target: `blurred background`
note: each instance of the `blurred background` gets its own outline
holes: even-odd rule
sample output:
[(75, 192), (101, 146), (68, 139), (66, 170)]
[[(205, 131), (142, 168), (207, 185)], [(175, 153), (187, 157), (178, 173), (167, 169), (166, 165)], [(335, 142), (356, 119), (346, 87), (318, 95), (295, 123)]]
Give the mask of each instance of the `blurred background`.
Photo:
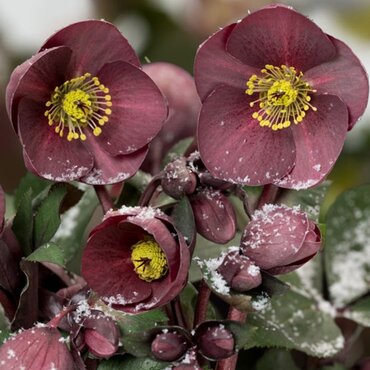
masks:
[[(177, 64), (192, 73), (193, 61), (198, 45), (219, 28), (244, 17), (247, 13), (271, 2), (266, 0), (89, 0), (66, 0), (62, 1), (48, 0), (0, 0), (0, 183), (7, 193), (12, 193), (25, 172), (20, 146), (8, 120), (4, 103), (5, 90), (12, 69), (36, 52), (47, 37), (60, 28), (75, 21), (86, 19), (104, 19), (115, 24), (135, 49), (142, 61), (164, 61)], [(370, 0), (292, 0), (282, 2), (292, 6), (313, 20), (326, 32), (347, 43), (359, 57), (366, 69), (370, 72)], [(361, 183), (370, 182), (370, 108), (348, 136), (343, 153), (329, 177), (333, 182), (329, 195), (331, 199), (345, 189)]]

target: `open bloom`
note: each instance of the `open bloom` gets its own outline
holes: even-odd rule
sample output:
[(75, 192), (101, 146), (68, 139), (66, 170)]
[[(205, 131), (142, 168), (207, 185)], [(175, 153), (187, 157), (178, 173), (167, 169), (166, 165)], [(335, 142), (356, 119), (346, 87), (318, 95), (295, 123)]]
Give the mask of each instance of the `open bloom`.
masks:
[(275, 205), (267, 204), (260, 210), (255, 211), (250, 222), (244, 231), (241, 242), (241, 249), (242, 253), (253, 261), (262, 269), (272, 274), (281, 274), (290, 272), (298, 268), (315, 256), (321, 245), (321, 234), (316, 224), (312, 221), (308, 219), (306, 214), (294, 208), (290, 208), (284, 205)]
[(159, 131), (167, 115), (167, 109), (161, 93), (154, 83), (141, 69), (140, 63), (134, 51), (119, 31), (112, 25), (104, 21), (90, 20), (73, 24), (62, 29), (50, 37), (36, 54), (14, 70), (7, 88), (6, 104), (9, 116), (23, 146), (23, 152), (26, 165), (29, 170), (42, 177), (57, 181), (79, 180), (91, 184), (103, 184), (119, 182), (133, 175), (140, 166), (148, 150), (147, 145)]
[(306, 17), (283, 5), (270, 5), (247, 16), (238, 23), (232, 24), (217, 32), (200, 46), (195, 61), (195, 79), (198, 91), (203, 103), (198, 126), (198, 143), (201, 156), (206, 166), (215, 177), (237, 183), (252, 185), (272, 183), (285, 188), (307, 188), (320, 182), (329, 172), (341, 152), (347, 131), (352, 128), (366, 107), (368, 96), (368, 78), (358, 59), (344, 43), (326, 34)]
[(82, 274), (91, 288), (100, 295), (103, 300), (117, 309), (130, 313), (142, 312), (166, 304), (180, 293), (186, 283), (190, 261), (189, 250), (184, 238), (176, 229), (169, 218), (158, 209), (134, 207), (124, 207), (120, 210), (107, 213), (103, 222), (91, 232), (82, 259)]

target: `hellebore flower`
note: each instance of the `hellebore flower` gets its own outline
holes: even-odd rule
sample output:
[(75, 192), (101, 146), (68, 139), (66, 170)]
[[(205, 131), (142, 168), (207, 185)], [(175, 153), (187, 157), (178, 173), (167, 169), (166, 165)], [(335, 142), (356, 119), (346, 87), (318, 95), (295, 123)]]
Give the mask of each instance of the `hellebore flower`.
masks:
[(229, 25), (216, 33), (203, 43), (197, 53), (195, 64), (195, 78), (197, 89), (203, 103), (199, 119), (198, 134), (199, 151), (206, 166), (214, 177), (241, 184), (258, 185), (273, 183), (281, 187), (298, 189), (314, 186), (326, 176), (341, 152), (347, 131), (352, 128), (365, 109), (368, 97), (368, 81), (366, 73), (357, 58), (344, 43), (326, 34), (308, 18), (283, 5), (270, 5), (249, 15), (237, 23)]
[(162, 161), (169, 149), (180, 140), (189, 137), (195, 137), (198, 117), (201, 105), (192, 76), (185, 70), (173, 64), (161, 62), (157, 62), (143, 65), (143, 70), (157, 85), (166, 99), (168, 103), (169, 112), (168, 117), (159, 133), (153, 140), (150, 145), (148, 155), (145, 160), (142, 167), (146, 171), (155, 174), (160, 170)]
[(130, 313), (136, 313), (152, 309), (167, 303), (179, 294), (186, 283), (190, 260), (188, 248), (183, 236), (178, 232), (170, 219), (158, 209), (134, 207), (124, 207), (119, 210), (108, 212), (105, 217), (103, 222), (92, 231), (87, 242), (82, 259), (82, 274), (91, 289), (100, 295), (103, 301), (111, 305), (116, 309)]
[(219, 360), (227, 358), (231, 356), (235, 353), (235, 341), (233, 333), (222, 324), (215, 321), (203, 322), (196, 330), (195, 337), (195, 342), (196, 342), (198, 351), (206, 358), (210, 360)]
[(290, 208), (284, 205), (275, 205), (267, 204), (260, 210), (255, 211), (250, 222), (244, 231), (241, 242), (241, 249), (243, 254), (253, 260), (257, 266), (271, 274), (276, 275), (290, 272), (298, 268), (315, 256), (321, 245), (321, 235), (319, 230), (315, 223), (307, 218), (305, 213), (293, 208)]
[(72, 356), (63, 342), (59, 331), (55, 328), (45, 326), (43, 327), (35, 327), (24, 331), (12, 337), (4, 344), (0, 348), (0, 368), (5, 369), (50, 370), (50, 369), (67, 370), (71, 370), (75, 368)]
[(15, 69), (7, 86), (6, 101), (8, 114), (23, 146), (24, 159), (28, 169), (39, 176), (56, 181), (68, 181), (77, 180), (90, 184), (105, 184), (119, 182), (133, 175), (141, 165), (147, 152), (149, 143), (159, 131), (167, 115), (167, 110), (162, 94), (151, 79), (141, 69), (140, 63), (134, 51), (127, 41), (113, 25), (103, 21), (89, 20), (70, 25), (53, 34), (35, 55)]
[(157, 360), (171, 362), (181, 359), (185, 354), (190, 344), (188, 338), (181, 333), (176, 331), (171, 331), (165, 330), (156, 335), (151, 344), (151, 353)]

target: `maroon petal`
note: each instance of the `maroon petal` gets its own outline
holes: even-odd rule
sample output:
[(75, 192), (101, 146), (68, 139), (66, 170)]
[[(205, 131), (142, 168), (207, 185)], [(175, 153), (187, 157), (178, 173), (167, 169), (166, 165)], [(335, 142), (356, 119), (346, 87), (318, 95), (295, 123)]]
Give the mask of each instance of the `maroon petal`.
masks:
[(93, 159), (80, 141), (76, 140), (69, 142), (65, 137), (61, 137), (55, 133), (54, 129), (48, 125), (47, 119), (44, 115), (44, 107), (39, 103), (23, 98), (19, 105), (19, 113), (18, 117), (20, 138), (27, 156), (32, 165), (31, 171), (35, 170), (39, 176), (56, 181), (71, 181), (76, 180), (88, 173), (92, 167), (93, 163)]
[(244, 64), (226, 51), (226, 44), (229, 37), (236, 24), (232, 24), (217, 32), (207, 39), (204, 43), (200, 45), (195, 58), (194, 73), (198, 93), (203, 101), (218, 85), (223, 84), (243, 89), (245, 89), (245, 85), (251, 75), (257, 73), (257, 69)]
[(74, 361), (66, 345), (62, 343), (60, 334), (57, 329), (46, 327), (36, 327), (22, 332), (13, 337), (0, 347), (0, 367), (3, 369), (14, 370), (18, 369), (37, 370), (48, 370), (52, 369), (65, 370), (69, 370), (74, 369)]
[(97, 331), (92, 329), (86, 329), (84, 332), (84, 337), (86, 345), (89, 347), (89, 351), (94, 355), (98, 357), (102, 357), (104, 358), (112, 356), (117, 350), (117, 345), (112, 344), (107, 338)]
[(367, 74), (358, 58), (354, 55), (351, 49), (344, 43), (332, 37), (330, 37), (337, 50), (337, 54), (334, 59), (326, 63), (317, 66), (307, 71), (304, 76), (305, 80), (320, 94), (329, 94), (336, 95), (347, 105), (349, 112), (349, 129), (351, 129), (363, 113), (367, 105), (369, 90), (369, 84)]
[(7, 109), (14, 127), (16, 130), (17, 116), (17, 109), (20, 99), (26, 97), (44, 104), (49, 100), (54, 89), (65, 81), (65, 72), (71, 56), (72, 50), (66, 47), (56, 47), (39, 53), (34, 56), (15, 69), (11, 76), (10, 81), (7, 87), (6, 95)]
[(152, 291), (150, 286), (147, 282), (140, 280), (134, 270), (131, 258), (131, 247), (145, 236), (139, 228), (135, 228), (130, 224), (126, 222), (118, 227), (114, 225), (103, 228), (100, 232), (95, 232), (89, 239), (83, 253), (82, 262), (82, 274), (89, 286), (101, 296), (105, 302), (112, 303), (115, 305), (125, 305), (140, 302), (146, 299), (151, 295)]
[(293, 66), (299, 70), (304, 71), (329, 60), (335, 56), (336, 51), (334, 46), (326, 34), (316, 25), (306, 17), (287, 7), (282, 5), (271, 5), (253, 13), (245, 18), (239, 23), (235, 27), (229, 37), (226, 48), (228, 52), (243, 62), (251, 66), (261, 69), (267, 64), (271, 64), (275, 66), (279, 66), (283, 64)]
[(161, 128), (163, 123), (167, 116), (167, 109), (162, 95), (158, 88), (150, 78), (140, 69), (128, 63), (122, 62), (116, 62), (104, 66), (99, 73), (99, 78), (102, 83), (109, 88), (112, 99), (112, 114), (102, 133), (96, 140), (112, 155), (127, 154), (136, 151), (149, 143)]
[(113, 156), (106, 152), (100, 145), (95, 138), (90, 132), (86, 132), (87, 138), (85, 144), (94, 159), (94, 164), (92, 170), (85, 176), (81, 178), (82, 182), (93, 185), (112, 184), (126, 180), (135, 174), (141, 165), (147, 153), (148, 149), (147, 146), (129, 155), (123, 155)]
[(255, 211), (252, 217), (252, 221), (247, 225), (242, 237), (241, 247), (244, 254), (256, 263), (261, 269), (268, 270), (277, 266), (283, 266), (292, 262), (292, 256), (296, 255), (300, 249), (304, 241), (309, 229), (309, 223), (306, 214), (294, 209), (285, 206), (273, 205), (267, 204), (260, 210)]
[(80, 76), (87, 72), (95, 75), (104, 64), (120, 60), (124, 61), (140, 67), (140, 63), (134, 51), (127, 41), (116, 27), (108, 22), (96, 20), (88, 20), (72, 24), (58, 31), (47, 40), (41, 48), (40, 51), (57, 46), (67, 46), (73, 50), (73, 61), (70, 67), (71, 71), (71, 77)]
[(253, 109), (249, 105), (251, 98), (245, 94), (244, 90), (223, 86), (213, 92), (205, 101), (199, 118), (198, 135), (198, 143), (201, 157), (206, 166), (214, 177), (241, 184), (256, 185), (266, 184), (282, 177), (290, 171), (294, 164), (295, 150), (292, 134), (289, 130), (282, 130), (274, 131), (269, 128), (260, 126), (258, 122), (252, 118)]
[(321, 181), (330, 171), (338, 157), (342, 149), (347, 131), (348, 125), (348, 111), (346, 106), (338, 97), (330, 95), (315, 96), (312, 100), (312, 104), (317, 108), (317, 112), (310, 110), (302, 123), (293, 126), (292, 130), (296, 147), (296, 162), (294, 168), (287, 176), (280, 180), (273, 182), (278, 186), (291, 189), (302, 189), (312, 187)]
[(198, 233), (207, 239), (216, 243), (223, 244), (227, 243), (235, 236), (236, 228), (236, 218), (234, 208), (226, 197), (219, 191), (206, 188), (200, 190), (198, 193), (190, 197), (191, 206), (193, 210), (196, 226)]

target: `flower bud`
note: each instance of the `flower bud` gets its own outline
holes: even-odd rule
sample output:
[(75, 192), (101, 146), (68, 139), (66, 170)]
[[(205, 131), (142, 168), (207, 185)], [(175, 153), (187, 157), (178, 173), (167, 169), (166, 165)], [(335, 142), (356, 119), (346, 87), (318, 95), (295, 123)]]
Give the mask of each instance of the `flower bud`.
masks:
[(180, 359), (184, 355), (188, 348), (188, 342), (186, 338), (180, 334), (176, 332), (163, 332), (156, 335), (151, 345), (151, 349), (153, 356), (157, 359), (161, 361), (165, 361), (172, 362)]
[(290, 208), (284, 205), (275, 205), (267, 204), (260, 210), (255, 211), (250, 222), (243, 233), (241, 245), (242, 252), (256, 263), (262, 269), (273, 275), (287, 273), (296, 269), (315, 256), (320, 248), (321, 242), (321, 237), (320, 232), (316, 224), (308, 219), (306, 214), (294, 208)]
[(164, 176), (162, 180), (162, 187), (165, 192), (169, 195), (175, 199), (180, 199), (186, 194), (192, 194), (195, 190), (197, 184), (197, 180), (196, 176), (186, 165), (186, 161), (184, 157), (180, 157), (169, 163), (165, 168), (164, 172)]
[(90, 318), (87, 318), (83, 323), (83, 332), (85, 344), (93, 355), (100, 358), (106, 358), (112, 356), (117, 351), (120, 334), (117, 324), (110, 318), (106, 316), (100, 311), (93, 310)]
[(74, 362), (72, 356), (63, 342), (61, 335), (57, 329), (45, 326), (46, 327), (35, 327), (22, 332), (11, 338), (4, 344), (0, 348), (0, 369), (7, 369), (46, 370), (54, 369), (63, 370), (69, 370), (74, 369)]
[(221, 265), (217, 268), (217, 272), (221, 275), (230, 287), (234, 290), (241, 292), (247, 291), (256, 287), (261, 284), (262, 280), (259, 267), (254, 264), (249, 258), (243, 255), (237, 250), (231, 250), (225, 257)]
[(227, 358), (234, 354), (235, 350), (235, 340), (233, 335), (230, 330), (226, 329), (224, 325), (217, 323), (206, 323), (199, 327), (196, 334), (196, 340), (198, 351), (205, 357), (210, 360), (219, 360)]
[(205, 238), (216, 243), (223, 244), (228, 242), (235, 236), (236, 228), (236, 218), (234, 209), (227, 197), (220, 192), (220, 191), (209, 188), (201, 188), (198, 192), (189, 198), (193, 211), (198, 233), (202, 235)]

